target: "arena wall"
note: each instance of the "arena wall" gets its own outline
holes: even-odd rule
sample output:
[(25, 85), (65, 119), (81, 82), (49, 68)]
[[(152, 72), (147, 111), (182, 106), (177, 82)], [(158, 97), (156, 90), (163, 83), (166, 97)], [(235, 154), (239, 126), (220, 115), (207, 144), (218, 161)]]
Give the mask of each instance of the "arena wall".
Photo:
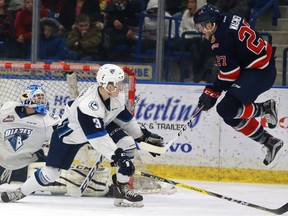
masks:
[[(215, 107), (207, 112), (202, 112), (189, 129), (184, 132), (167, 152), (159, 157), (154, 158), (147, 152), (140, 151), (144, 161), (151, 171), (165, 177), (174, 178), (220, 181), (255, 182), (260, 183), (277, 183), (288, 184), (287, 168), (288, 155), (276, 166), (269, 170), (262, 162), (265, 155), (261, 145), (251, 140), (224, 123), (216, 112)], [(172, 85), (150, 84), (137, 84), (137, 90), (145, 89), (137, 106), (135, 116), (139, 123), (143, 124), (150, 129), (163, 136), (166, 143), (175, 136), (182, 125), (186, 123), (197, 106), (198, 99), (203, 89), (202, 85)], [(277, 101), (279, 109), (278, 113), (279, 117), (279, 123), (277, 128), (272, 130), (267, 127), (265, 119), (259, 119), (266, 130), (277, 137), (283, 139), (288, 145), (288, 88), (273, 88), (262, 95), (256, 100), (260, 102), (268, 99), (273, 98)]]

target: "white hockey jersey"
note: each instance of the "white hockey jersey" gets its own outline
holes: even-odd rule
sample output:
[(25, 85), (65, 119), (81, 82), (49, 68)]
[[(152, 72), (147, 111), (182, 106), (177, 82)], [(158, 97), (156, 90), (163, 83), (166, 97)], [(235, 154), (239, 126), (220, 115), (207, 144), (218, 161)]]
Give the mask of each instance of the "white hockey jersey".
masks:
[[(66, 105), (65, 111), (63, 117), (62, 116), (63, 121), (59, 128), (63, 131), (63, 142), (67, 144), (81, 144), (89, 142), (96, 150), (103, 154), (106, 158), (110, 159), (117, 147), (109, 135), (106, 130), (106, 126), (113, 121), (127, 132), (131, 136), (136, 139), (142, 136), (143, 134), (139, 126), (130, 112), (125, 108), (125, 96), (124, 92), (120, 92), (117, 97), (111, 97), (105, 105), (98, 91), (98, 85), (94, 84), (85, 92), (79, 95), (73, 103)], [(65, 127), (66, 121), (68, 123), (66, 129)], [(62, 136), (61, 131), (58, 135)]]
[(35, 114), (31, 115), (24, 115), (24, 113), (20, 113), (21, 117), (16, 111), (15, 108), (21, 106), (21, 103), (15, 102), (6, 102), (0, 109), (0, 165), (5, 168), (13, 170), (22, 168), (33, 162), (32, 154), (42, 148), (43, 143), (49, 142), (53, 130), (52, 126), (57, 125), (61, 118), (50, 115), (48, 111), (46, 115)]

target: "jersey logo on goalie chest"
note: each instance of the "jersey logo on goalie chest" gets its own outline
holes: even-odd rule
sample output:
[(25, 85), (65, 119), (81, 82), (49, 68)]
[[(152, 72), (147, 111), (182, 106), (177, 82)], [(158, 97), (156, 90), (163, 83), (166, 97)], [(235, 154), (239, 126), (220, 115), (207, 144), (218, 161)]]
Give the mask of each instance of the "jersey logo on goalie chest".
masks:
[(27, 139), (31, 134), (33, 130), (32, 129), (22, 128), (15, 128), (11, 129), (7, 129), (4, 133), (4, 140), (8, 140), (11, 146), (15, 152), (23, 146), (23, 141)]

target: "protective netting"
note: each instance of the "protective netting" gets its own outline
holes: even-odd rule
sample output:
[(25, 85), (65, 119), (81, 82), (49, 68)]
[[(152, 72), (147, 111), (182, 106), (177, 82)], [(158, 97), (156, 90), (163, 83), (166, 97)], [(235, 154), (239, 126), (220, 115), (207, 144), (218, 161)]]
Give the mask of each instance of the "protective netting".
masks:
[[(0, 63), (0, 105), (8, 101), (19, 101), (19, 96), (25, 87), (31, 84), (38, 84), (43, 85), (46, 91), (47, 108), (51, 113), (62, 116), (66, 103), (70, 100), (76, 98), (78, 94), (86, 89), (94, 83), (96, 79), (96, 72), (100, 66), (98, 65), (91, 67), (83, 65), (72, 65), (78, 70), (71, 71), (72, 66), (68, 67), (70, 65), (57, 64), (54, 67), (49, 64), (49, 68), (57, 68), (54, 70), (45, 70), (45, 64), (30, 64), (30, 67), (41, 68), (36, 70), (32, 69), (26, 70), (28, 63), (21, 63), (8, 64)], [(135, 78), (134, 74), (126, 74), (125, 78), (127, 85), (125, 89), (128, 103), (127, 106), (131, 107), (134, 101), (135, 91)], [(87, 71), (80, 70), (80, 68), (83, 68)], [(67, 70), (60, 70), (61, 67)]]

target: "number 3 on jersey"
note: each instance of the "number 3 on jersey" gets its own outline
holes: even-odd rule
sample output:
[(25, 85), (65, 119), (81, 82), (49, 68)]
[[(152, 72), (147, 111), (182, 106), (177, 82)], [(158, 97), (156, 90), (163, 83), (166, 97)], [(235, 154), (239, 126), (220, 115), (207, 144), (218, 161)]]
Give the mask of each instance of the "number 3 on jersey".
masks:
[(258, 38), (258, 39), (256, 42), (257, 36), (254, 30), (251, 29), (248, 23), (244, 20), (243, 21), (244, 26), (241, 26), (238, 32), (238, 36), (240, 41), (244, 41), (247, 37), (246, 44), (247, 48), (257, 55), (259, 55), (265, 47), (265, 43), (262, 38)]
[(100, 128), (102, 128), (101, 121), (97, 118), (93, 118), (93, 122), (95, 126), (95, 127), (99, 129)]

